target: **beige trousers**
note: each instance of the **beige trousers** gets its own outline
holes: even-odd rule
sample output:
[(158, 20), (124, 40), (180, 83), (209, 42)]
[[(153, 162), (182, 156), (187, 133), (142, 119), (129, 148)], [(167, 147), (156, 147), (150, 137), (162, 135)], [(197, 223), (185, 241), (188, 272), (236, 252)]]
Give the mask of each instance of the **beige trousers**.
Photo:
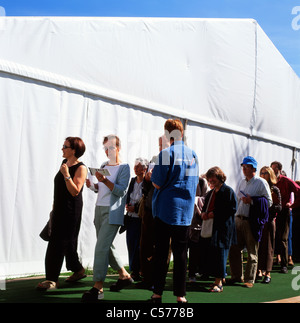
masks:
[[(243, 282), (254, 283), (256, 275), (258, 262), (258, 253), (259, 243), (255, 240), (251, 231), (249, 220), (236, 216), (235, 220), (237, 235), (237, 244), (231, 246), (229, 254), (229, 261), (231, 272), (231, 278), (237, 280), (245, 280)], [(244, 274), (243, 271), (243, 251), (246, 246), (248, 256)]]

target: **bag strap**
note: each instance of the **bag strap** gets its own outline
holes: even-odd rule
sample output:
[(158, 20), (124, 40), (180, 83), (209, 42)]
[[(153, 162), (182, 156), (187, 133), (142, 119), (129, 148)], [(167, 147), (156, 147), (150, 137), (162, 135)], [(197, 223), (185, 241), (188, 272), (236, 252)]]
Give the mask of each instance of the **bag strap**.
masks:
[(211, 194), (210, 195), (206, 209), (205, 213), (206, 212), (207, 213), (211, 200), (214, 193), (214, 189), (213, 189)]

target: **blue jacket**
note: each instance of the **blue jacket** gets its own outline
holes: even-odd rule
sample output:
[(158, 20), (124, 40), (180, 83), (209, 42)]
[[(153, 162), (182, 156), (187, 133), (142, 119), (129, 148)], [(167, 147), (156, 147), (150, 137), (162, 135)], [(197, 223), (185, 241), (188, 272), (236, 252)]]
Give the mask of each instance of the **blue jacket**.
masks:
[(198, 168), (198, 160), (195, 152), (189, 148), (181, 141), (175, 141), (170, 147), (161, 151), (152, 173), (151, 181), (160, 187), (160, 189), (155, 188), (152, 200), (152, 206), (153, 216), (158, 218), (169, 225), (176, 225), (189, 226), (193, 217), (195, 194), (196, 196), (196, 190), (199, 179)]
[[(126, 194), (130, 177), (130, 168), (128, 164), (121, 164), (115, 181), (110, 200), (110, 201), (109, 224), (124, 225), (124, 212), (126, 200)], [(103, 168), (109, 162), (105, 162), (107, 163), (102, 164), (101, 168)]]

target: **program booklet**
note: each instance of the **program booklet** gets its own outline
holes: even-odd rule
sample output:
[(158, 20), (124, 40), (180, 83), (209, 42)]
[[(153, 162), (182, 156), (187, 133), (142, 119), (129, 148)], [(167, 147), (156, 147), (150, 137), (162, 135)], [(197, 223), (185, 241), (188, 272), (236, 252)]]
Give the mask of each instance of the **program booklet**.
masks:
[(95, 173), (98, 172), (102, 174), (104, 176), (111, 176), (111, 175), (108, 169), (104, 168), (95, 168), (89, 167), (90, 172), (94, 177), (95, 175)]

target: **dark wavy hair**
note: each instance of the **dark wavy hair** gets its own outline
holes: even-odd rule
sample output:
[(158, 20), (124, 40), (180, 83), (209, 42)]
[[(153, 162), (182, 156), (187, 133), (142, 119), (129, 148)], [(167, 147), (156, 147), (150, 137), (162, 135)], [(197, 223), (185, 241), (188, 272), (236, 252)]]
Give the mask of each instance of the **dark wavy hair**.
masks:
[(84, 153), (86, 148), (84, 143), (82, 139), (78, 137), (67, 137), (65, 140), (69, 142), (70, 144), (71, 149), (74, 149), (75, 151), (75, 157), (77, 158), (81, 157)]
[(224, 173), (219, 167), (216, 166), (211, 168), (207, 171), (206, 176), (207, 180), (209, 180), (209, 178), (216, 176), (217, 179), (223, 183), (226, 181), (226, 175)]

